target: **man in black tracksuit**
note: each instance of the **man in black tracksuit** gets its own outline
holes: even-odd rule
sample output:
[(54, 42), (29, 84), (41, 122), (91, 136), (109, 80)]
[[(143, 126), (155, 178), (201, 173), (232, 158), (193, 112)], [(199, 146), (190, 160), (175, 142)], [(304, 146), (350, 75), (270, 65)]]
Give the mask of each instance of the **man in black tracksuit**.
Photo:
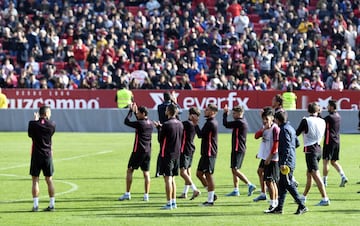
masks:
[(280, 129), (279, 138), (279, 144), (278, 151), (279, 159), (278, 163), (282, 172), (286, 167), (290, 167), (290, 171), (288, 174), (284, 174), (280, 173), (280, 178), (278, 186), (279, 196), (279, 202), (277, 207), (271, 211), (266, 213), (275, 213), (282, 214), (286, 195), (288, 190), (292, 196), (296, 200), (294, 201), (298, 204), (298, 208), (295, 214), (299, 215), (304, 213), (308, 211), (308, 210), (304, 203), (301, 199), (294, 182), (292, 178), (294, 172), (296, 161), (296, 148), (300, 145), (294, 128), (290, 124), (287, 120), (287, 116), (285, 112), (279, 112), (275, 114), (275, 122), (279, 125)]

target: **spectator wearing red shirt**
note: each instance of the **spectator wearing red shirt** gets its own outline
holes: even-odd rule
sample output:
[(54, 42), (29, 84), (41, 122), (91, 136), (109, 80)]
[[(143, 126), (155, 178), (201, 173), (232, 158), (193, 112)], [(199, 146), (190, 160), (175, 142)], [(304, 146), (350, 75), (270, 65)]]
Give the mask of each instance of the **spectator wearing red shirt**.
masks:
[(195, 79), (195, 88), (204, 89), (205, 89), (208, 78), (206, 74), (205, 75), (205, 70), (202, 68), (198, 74), (196, 74)]
[(110, 39), (103, 50), (101, 54), (100, 61), (99, 63), (101, 67), (104, 62), (105, 64), (105, 60), (107, 59), (107, 56), (112, 57), (110, 58), (115, 59), (116, 53), (114, 47), (114, 41), (111, 39)]
[(81, 38), (79, 38), (75, 41), (75, 45), (73, 49), (75, 59), (82, 69), (86, 68), (85, 67), (85, 63), (87, 58), (88, 50), (88, 49), (84, 43), (83, 45), (83, 42)]
[(234, 17), (239, 16), (242, 10), (242, 6), (236, 1), (238, 0), (233, 0), (232, 2), (227, 9), (227, 15), (234, 18)]
[(66, 39), (67, 41), (67, 43), (68, 45), (73, 44), (74, 40), (74, 26), (71, 24), (70, 24), (67, 29), (67, 30), (63, 35), (61, 38), (62, 39)]

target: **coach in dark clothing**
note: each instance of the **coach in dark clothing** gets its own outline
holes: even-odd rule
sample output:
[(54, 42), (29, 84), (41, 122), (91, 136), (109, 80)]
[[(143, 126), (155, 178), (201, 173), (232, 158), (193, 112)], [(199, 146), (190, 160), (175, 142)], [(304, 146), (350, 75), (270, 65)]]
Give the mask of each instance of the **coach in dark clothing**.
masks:
[(55, 211), (55, 190), (52, 178), (54, 171), (52, 156), (52, 137), (55, 132), (55, 123), (50, 120), (51, 114), (50, 106), (43, 106), (39, 109), (39, 113), (34, 113), (34, 120), (30, 121), (28, 125), (28, 135), (32, 140), (31, 161), (30, 170), (30, 174), (32, 177), (32, 187), (33, 203), (34, 203), (32, 211), (37, 212), (38, 210), (39, 198), (39, 175), (42, 170), (48, 187), (48, 192), (50, 199), (50, 203), (48, 207), (44, 211)]
[(292, 179), (295, 167), (296, 161), (296, 148), (300, 145), (294, 128), (291, 126), (287, 120), (287, 116), (285, 112), (279, 112), (275, 114), (275, 122), (279, 125), (280, 129), (279, 138), (279, 146), (278, 150), (279, 158), (279, 166), (281, 171), (285, 170), (286, 166), (290, 168), (290, 172), (287, 175), (280, 173), (280, 178), (278, 186), (279, 196), (279, 203), (277, 207), (268, 213), (282, 213), (286, 195), (288, 190), (292, 196), (296, 200), (294, 201), (298, 204), (298, 208), (295, 214), (303, 214), (308, 210), (300, 199), (300, 196), (294, 183)]
[(163, 209), (172, 209), (177, 208), (176, 203), (176, 187), (175, 178), (178, 174), (179, 168), (179, 160), (181, 148), (181, 144), (183, 133), (183, 125), (181, 121), (176, 118), (178, 111), (178, 107), (174, 104), (167, 105), (166, 112), (165, 112), (168, 118), (169, 119), (162, 124), (158, 122), (154, 123), (159, 131), (158, 138), (160, 145), (160, 156), (161, 160), (160, 165), (160, 174), (164, 176), (166, 190), (167, 204), (161, 208)]

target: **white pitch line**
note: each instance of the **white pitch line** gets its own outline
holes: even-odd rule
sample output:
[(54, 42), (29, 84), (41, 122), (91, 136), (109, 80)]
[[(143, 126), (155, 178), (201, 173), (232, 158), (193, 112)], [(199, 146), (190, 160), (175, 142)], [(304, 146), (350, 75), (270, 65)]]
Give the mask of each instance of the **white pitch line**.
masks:
[[(57, 193), (56, 192), (56, 196), (59, 196), (67, 194), (75, 191), (78, 190), (78, 185), (74, 183), (67, 181), (58, 180), (54, 180), (54, 182), (58, 182), (66, 184), (71, 186), (72, 187), (68, 190), (63, 192)], [(0, 201), (0, 203), (12, 203), (16, 202), (27, 201), (31, 200), (31, 198), (26, 198), (28, 199), (20, 199), (8, 201)], [(11, 174), (0, 174), (0, 176), (14, 177), (21, 178), (28, 178), (28, 177)], [(40, 196), (40, 198), (44, 198), (48, 196)]]
[[(71, 160), (87, 157), (99, 155), (110, 153), (112, 152), (111, 150), (105, 151), (107, 150), (91, 154), (75, 156), (67, 158), (59, 159), (55, 159), (54, 162), (68, 161)], [(0, 168), (0, 170), (7, 170), (12, 169), (25, 167), (29, 166), (29, 163), (25, 164), (21, 164), (7, 167)]]
[[(110, 153), (113, 151), (109, 150), (107, 151), (103, 151), (91, 154), (75, 156), (73, 157), (66, 158), (54, 160), (54, 162), (56, 162), (72, 160), (86, 157), (93, 156)], [(56, 196), (59, 196), (73, 192), (77, 190), (78, 190), (78, 185), (74, 183), (67, 181), (58, 180), (54, 180), (54, 182), (59, 182), (70, 185), (71, 187), (72, 188), (68, 190), (63, 192), (57, 193), (56, 192)], [(5, 170), (17, 168), (26, 167), (30, 165), (28, 164), (19, 164), (21, 165), (17, 165), (9, 167), (0, 168), (0, 170)], [(28, 179), (30, 177), (21, 176), (13, 174), (0, 174), (0, 176), (15, 177)], [(0, 201), (0, 203), (10, 203), (24, 201), (28, 201), (31, 199), (16, 199), (18, 200), (4, 201)], [(45, 198), (45, 196), (41, 196), (41, 198)]]

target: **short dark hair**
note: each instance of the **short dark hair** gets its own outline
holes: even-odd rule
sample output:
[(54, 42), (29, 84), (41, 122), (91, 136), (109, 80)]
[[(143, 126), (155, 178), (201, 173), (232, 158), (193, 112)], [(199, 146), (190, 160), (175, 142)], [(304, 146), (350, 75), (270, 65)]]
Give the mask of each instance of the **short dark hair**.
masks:
[(261, 116), (263, 118), (270, 116), (274, 116), (273, 112), (271, 108), (264, 108)]
[(214, 104), (208, 104), (208, 106), (207, 106), (210, 110), (214, 112), (218, 112), (218, 109), (216, 105)]
[(200, 116), (200, 114), (201, 114), (199, 109), (195, 107), (191, 107), (189, 110), (189, 113), (190, 115), (194, 114), (198, 116)]
[(166, 91), (168, 92), (164, 92), (163, 97), (165, 102), (166, 101), (170, 101), (171, 99), (171, 97), (170, 92)]
[(174, 104), (172, 103), (168, 105), (167, 108), (168, 113), (169, 111), (170, 116), (175, 116), (177, 114), (178, 110), (178, 107)]
[(264, 112), (268, 112), (273, 113), (273, 109), (270, 107), (265, 107), (262, 109), (264, 114)]
[(282, 95), (278, 94), (276, 94), (275, 97), (275, 101), (278, 102), (282, 107), (283, 102), (283, 98)]
[(146, 117), (148, 114), (148, 109), (144, 106), (140, 106), (138, 109), (139, 112), (145, 114)]
[(308, 112), (311, 114), (318, 113), (320, 109), (318, 104), (315, 102), (313, 102), (309, 104), (308, 107)]
[(244, 107), (239, 105), (237, 106), (235, 106), (232, 110), (232, 111), (242, 113), (244, 112)]
[(328, 101), (329, 106), (333, 107), (336, 111), (337, 106), (336, 103), (337, 101), (334, 99)]
[(41, 106), (39, 110), (39, 115), (41, 116), (45, 116), (47, 111), (50, 110), (50, 107), (45, 105), (43, 106)]
[(275, 112), (274, 118), (278, 120), (281, 124), (287, 121), (287, 117), (288, 117), (286, 112), (284, 111), (280, 111), (276, 113)]

